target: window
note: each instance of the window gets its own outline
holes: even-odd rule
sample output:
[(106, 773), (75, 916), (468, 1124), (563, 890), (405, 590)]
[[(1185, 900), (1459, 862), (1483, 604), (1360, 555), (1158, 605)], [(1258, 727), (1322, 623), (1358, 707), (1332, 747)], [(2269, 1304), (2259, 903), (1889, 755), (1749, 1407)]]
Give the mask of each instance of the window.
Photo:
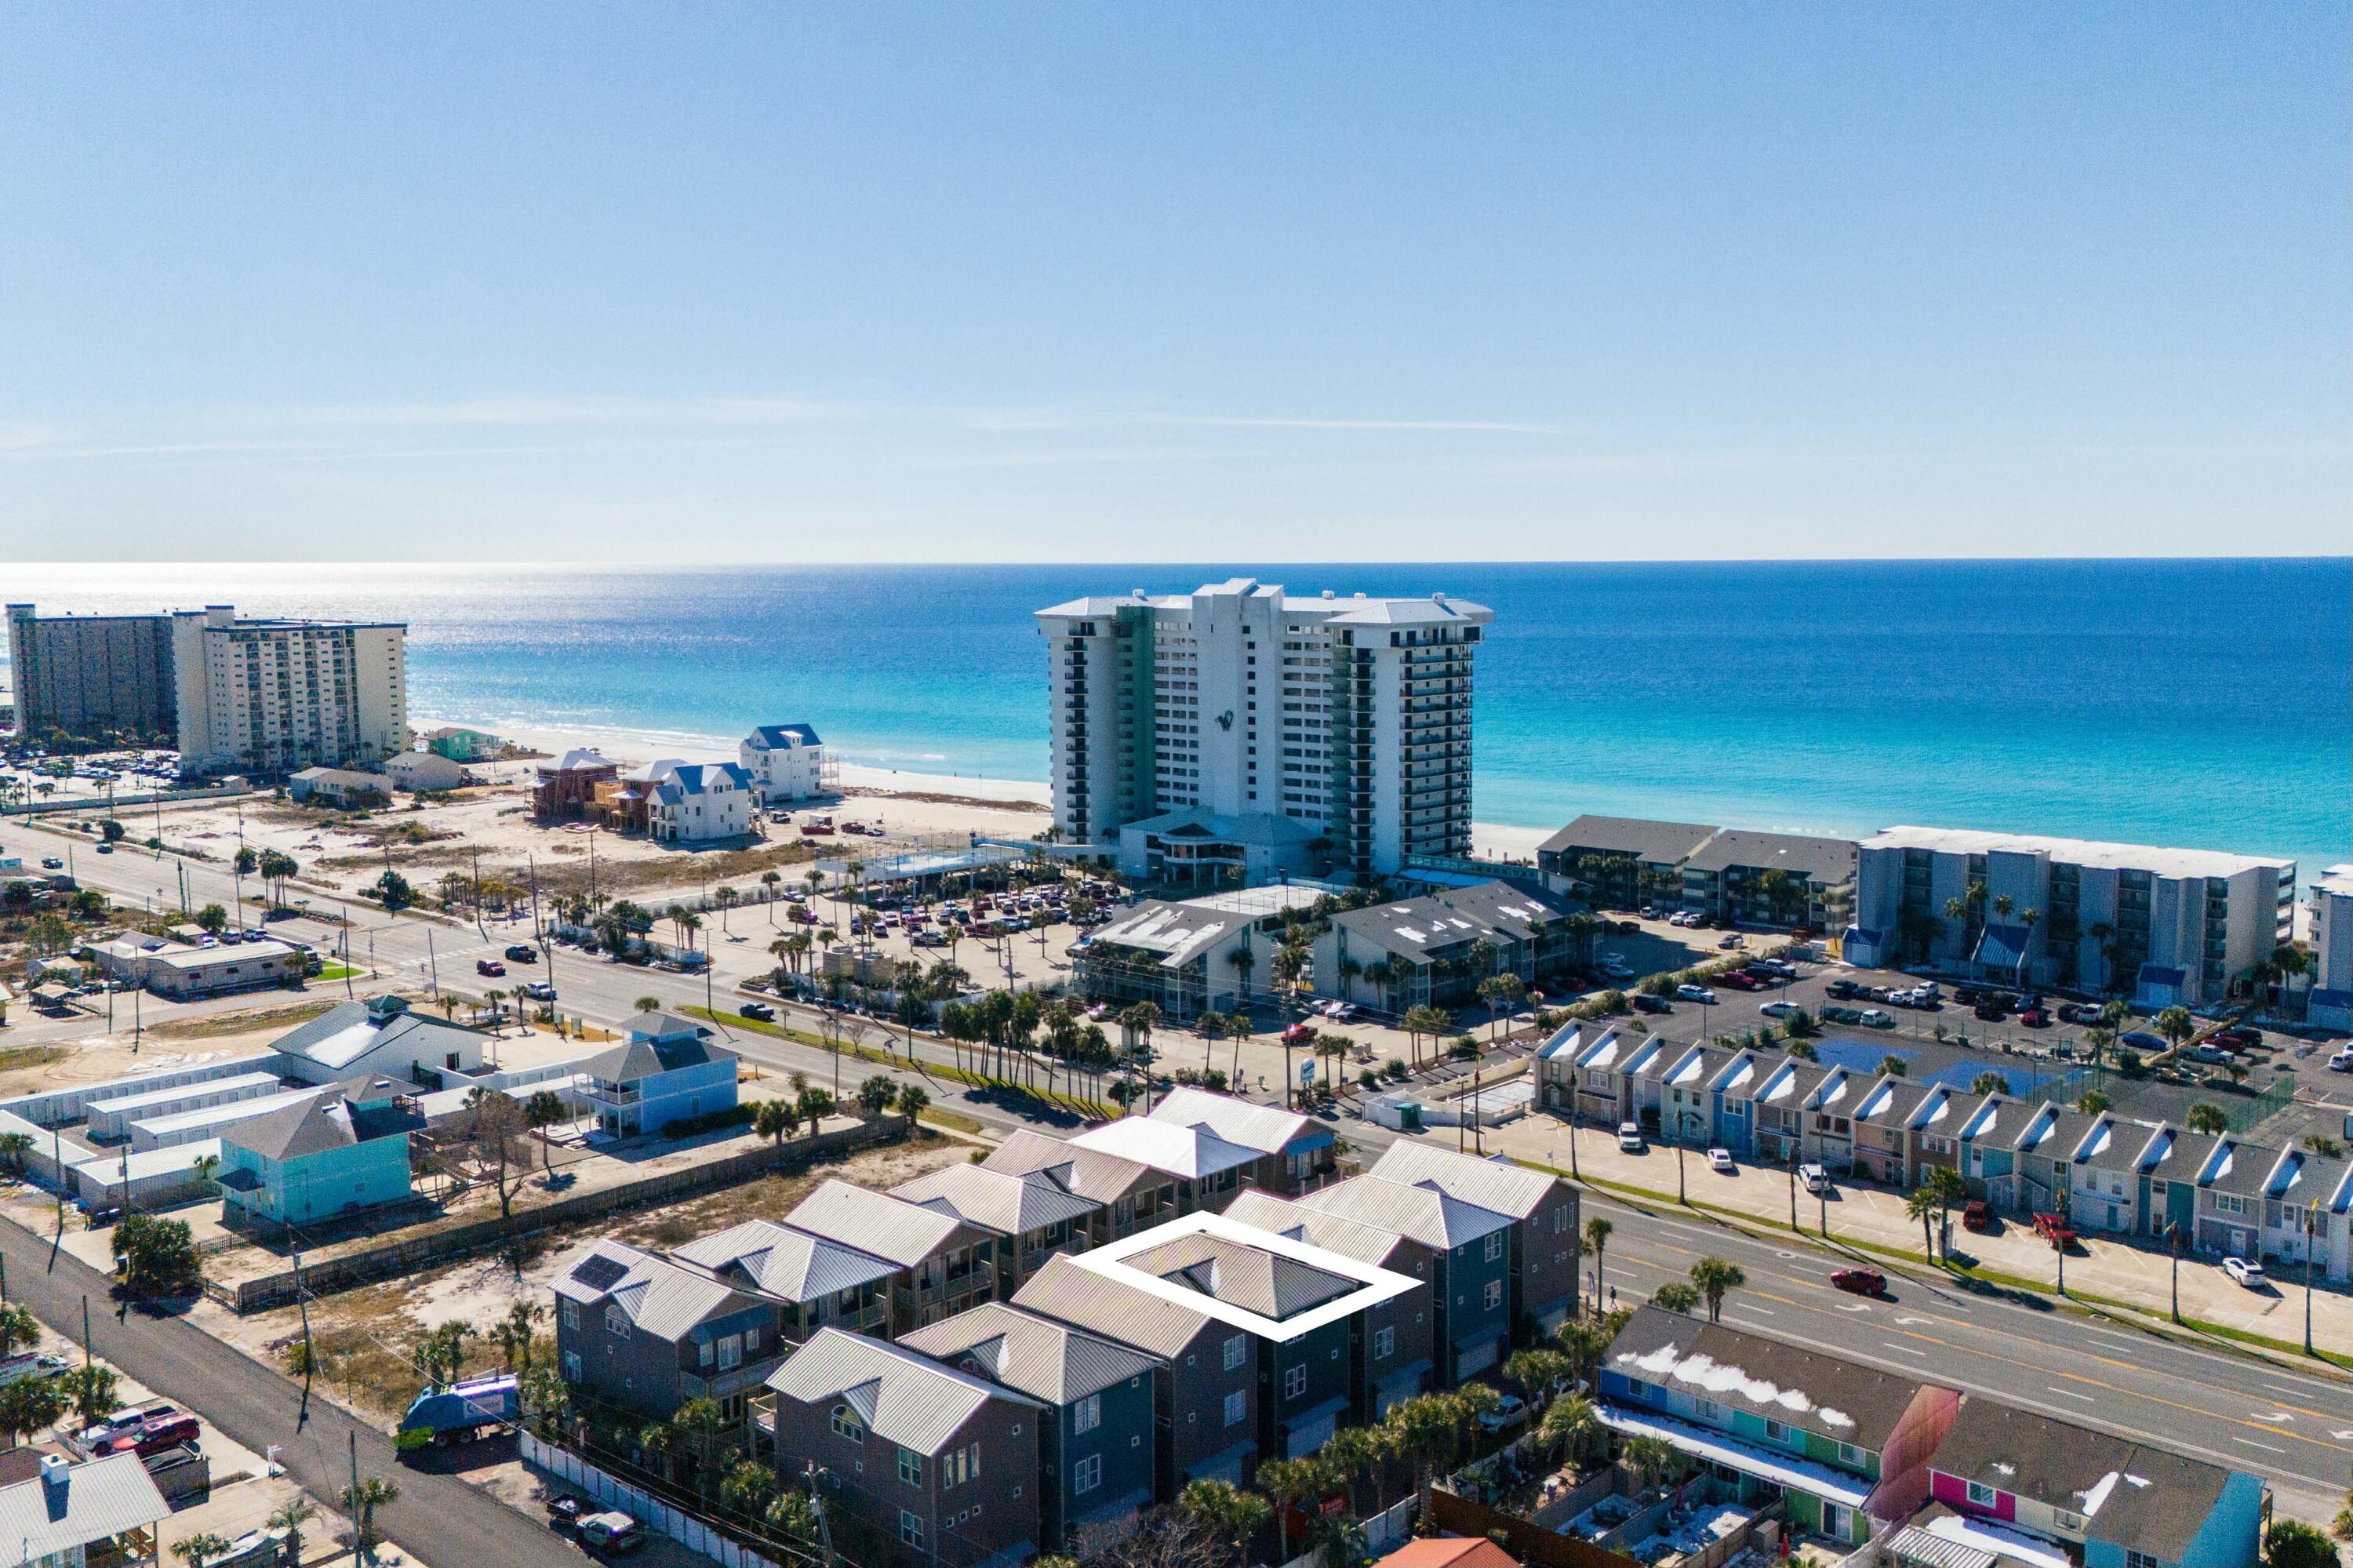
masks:
[(1247, 1394), (1242, 1390), (1228, 1393), (1224, 1402), (1224, 1425), (1230, 1426), (1242, 1423), (1246, 1416)]
[(1093, 1489), (1101, 1484), (1102, 1459), (1100, 1455), (1091, 1455), (1078, 1460), (1073, 1469), (1072, 1489), (1074, 1495), (1082, 1495)]
[(2053, 1509), (2052, 1515), (2055, 1527), (2061, 1531), (2080, 1532), (2084, 1527), (2083, 1516), (2063, 1510)]
[(902, 1510), (900, 1518), (899, 1538), (902, 1542), (919, 1551), (923, 1549), (924, 1536), (923, 1520), (913, 1511)]
[(1484, 1307), (1489, 1309), (1493, 1309), (1501, 1306), (1503, 1298), (1503, 1282), (1499, 1280), (1488, 1281), (1484, 1288)]
[(1787, 1442), (1788, 1435), (1788, 1430), (1785, 1424), (1769, 1418), (1765, 1423), (1766, 1436), (1771, 1442)]
[(2128, 1548), (2125, 1553), (2125, 1568), (2162, 1568), (2158, 1557)]
[(563, 1373), (565, 1381), (576, 1383), (584, 1381), (582, 1359), (577, 1352), (565, 1351), (563, 1357)]
[(1485, 1238), (1483, 1254), (1484, 1261), (1493, 1262), (1500, 1259), (1504, 1253), (1504, 1234), (1499, 1231), (1490, 1234)]
[(1372, 1342), (1372, 1357), (1376, 1360), (1385, 1359), (1394, 1352), (1394, 1327), (1385, 1327), (1375, 1331)]
[(1967, 1500), (1970, 1506), (1989, 1509), (1996, 1506), (1996, 1490), (1989, 1485), (1973, 1481), (1967, 1485)]
[(1077, 1402), (1073, 1408), (1073, 1433), (1083, 1433), (1093, 1430), (1101, 1425), (1101, 1399), (1099, 1394), (1090, 1394)]
[(1299, 1397), (1305, 1393), (1307, 1379), (1307, 1370), (1303, 1364), (1297, 1364), (1285, 1369), (1283, 1385), (1284, 1398), (1291, 1399)]
[(836, 1435), (856, 1444), (863, 1444), (864, 1426), (857, 1414), (846, 1405), (837, 1404), (830, 1413), (830, 1427)]
[(1567, 1204), (1556, 1206), (1553, 1213), (1553, 1234), (1561, 1234), (1571, 1229), (1572, 1209)]
[(1838, 1448), (1839, 1457), (1841, 1463), (1850, 1466), (1859, 1467), (1862, 1462), (1862, 1451), (1858, 1446), (1841, 1442)]
[(897, 1465), (899, 1478), (906, 1485), (919, 1487), (923, 1484), (923, 1455), (902, 1446), (898, 1451)]
[(560, 1319), (563, 1328), (577, 1329), (580, 1325), (579, 1303), (565, 1298), (560, 1304)]
[(1238, 1334), (1225, 1340), (1223, 1351), (1223, 1365), (1225, 1370), (1234, 1370), (1243, 1365), (1247, 1351), (1247, 1335)]
[(605, 1314), (606, 1331), (613, 1338), (625, 1340), (630, 1337), (630, 1325), (627, 1315), (617, 1306), (608, 1306)]

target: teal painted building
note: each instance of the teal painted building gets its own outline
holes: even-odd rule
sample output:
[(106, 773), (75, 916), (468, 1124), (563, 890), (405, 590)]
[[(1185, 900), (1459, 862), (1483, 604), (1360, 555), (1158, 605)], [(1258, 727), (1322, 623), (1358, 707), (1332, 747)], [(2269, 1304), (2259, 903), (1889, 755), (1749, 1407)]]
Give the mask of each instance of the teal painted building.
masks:
[(222, 1136), (219, 1182), (224, 1197), (224, 1219), (227, 1224), (307, 1224), (406, 1200), (412, 1194), (408, 1136), (425, 1122), (408, 1088), (388, 1078), (361, 1078), (228, 1129)]

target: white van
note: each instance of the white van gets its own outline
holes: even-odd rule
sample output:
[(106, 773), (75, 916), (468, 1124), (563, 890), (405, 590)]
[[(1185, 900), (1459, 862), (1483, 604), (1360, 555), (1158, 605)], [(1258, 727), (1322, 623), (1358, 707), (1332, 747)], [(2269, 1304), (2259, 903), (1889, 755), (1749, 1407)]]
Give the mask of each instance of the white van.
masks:
[(1831, 1179), (1824, 1168), (1817, 1164), (1804, 1164), (1799, 1167), (1799, 1174), (1805, 1190), (1810, 1194), (1820, 1194), (1829, 1192), (1831, 1188)]

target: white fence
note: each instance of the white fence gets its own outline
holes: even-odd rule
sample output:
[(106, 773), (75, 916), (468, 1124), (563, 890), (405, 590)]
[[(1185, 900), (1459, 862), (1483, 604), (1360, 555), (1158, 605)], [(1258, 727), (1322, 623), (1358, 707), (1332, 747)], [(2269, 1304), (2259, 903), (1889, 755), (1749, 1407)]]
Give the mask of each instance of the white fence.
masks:
[(773, 1560), (748, 1550), (688, 1513), (647, 1492), (618, 1480), (562, 1447), (543, 1443), (527, 1429), (519, 1432), (521, 1457), (582, 1492), (603, 1509), (624, 1512), (670, 1539), (714, 1560), (723, 1568), (779, 1568)]
[(1362, 1522), (1366, 1548), (1377, 1557), (1386, 1553), (1409, 1537), (1412, 1521), (1418, 1510), (1419, 1496), (1415, 1494), (1407, 1497), (1381, 1513), (1368, 1517)]

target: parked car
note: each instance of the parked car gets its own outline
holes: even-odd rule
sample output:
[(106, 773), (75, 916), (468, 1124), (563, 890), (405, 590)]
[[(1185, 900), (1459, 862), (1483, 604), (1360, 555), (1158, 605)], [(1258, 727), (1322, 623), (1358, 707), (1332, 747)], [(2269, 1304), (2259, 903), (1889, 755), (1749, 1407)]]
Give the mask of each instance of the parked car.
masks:
[(1734, 932), (1726, 935), (1718, 941), (1719, 948), (1728, 950), (1745, 948), (1745, 938), (1741, 933)]
[(2052, 1015), (2042, 1007), (2031, 1007), (2019, 1013), (2019, 1022), (2024, 1027), (2039, 1029), (2049, 1027), (2052, 1022)]
[(1808, 1163), (1799, 1165), (1799, 1175), (1800, 1182), (1809, 1194), (1822, 1194), (1834, 1191), (1833, 1183), (1825, 1169), (1818, 1164)]
[(1641, 934), (1641, 927), (1638, 921), (1630, 920), (1620, 920), (1614, 923), (1611, 928), (1615, 935), (1629, 936)]
[(536, 948), (525, 942), (509, 945), (504, 950), (504, 957), (509, 960), (528, 964), (538, 962), (538, 953)]
[(1676, 996), (1682, 1000), (1714, 1005), (1717, 1001), (1716, 993), (1709, 988), (1694, 983), (1678, 984)]
[(43, 857), (40, 863), (43, 868), (50, 870), (64, 869), (65, 862), (62, 858), (54, 856)]
[(1766, 1003), (1760, 1010), (1761, 1015), (1770, 1018), (1781, 1018), (1802, 1012), (1802, 1007), (1796, 1003), (1785, 1001), (1773, 1001)]
[(2327, 1060), (2327, 1065), (2329, 1070), (2341, 1073), (2353, 1072), (2353, 1046), (2336, 1051)]
[(557, 992), (554, 985), (545, 981), (531, 981), (522, 988), (524, 995), (532, 1001), (552, 1002), (557, 1000)]
[(1728, 1149), (1718, 1146), (1708, 1149), (1707, 1157), (1710, 1169), (1717, 1172), (1728, 1174), (1733, 1173), (1736, 1168), (1733, 1158)]
[(1493, 1409), (1480, 1414), (1478, 1419), (1482, 1427), (1490, 1432), (1500, 1432), (1511, 1425), (1525, 1420), (1528, 1414), (1527, 1406), (1522, 1399), (1511, 1393), (1503, 1393)]
[(1718, 977), (1718, 983), (1742, 991), (1754, 992), (1765, 989), (1767, 982), (1755, 975), (1740, 970), (1732, 970)]
[(476, 967), (478, 974), (487, 977), (503, 977), (507, 972), (504, 964), (495, 959), (484, 959), (478, 960)]
[(1671, 1002), (1662, 998), (1639, 992), (1630, 997), (1630, 1003), (1637, 1012), (1654, 1014), (1671, 1014), (1673, 1010)]
[(1874, 1297), (1883, 1296), (1886, 1290), (1886, 1278), (1881, 1271), (1865, 1267), (1848, 1267), (1833, 1271), (1829, 1277), (1833, 1287), (1849, 1293)]
[(1618, 1142), (1622, 1152), (1642, 1152), (1645, 1146), (1644, 1135), (1639, 1124), (1631, 1120), (1620, 1123), (1618, 1131)]
[(1282, 1033), (1280, 1044), (1289, 1046), (1305, 1045), (1314, 1044), (1316, 1032), (1313, 1025), (1303, 1022), (1289, 1025)]
[(117, 1411), (103, 1420), (84, 1428), (79, 1435), (79, 1440), (85, 1448), (93, 1448), (115, 1436), (141, 1425), (150, 1420), (176, 1414), (176, 1405), (160, 1401)]
[(2232, 1025), (2214, 1032), (2210, 1037), (2213, 1041), (2244, 1050), (2259, 1046), (2263, 1043), (2260, 1032), (2244, 1025)]
[(1989, 1001), (1981, 1001), (1973, 1006), (1974, 1016), (1986, 1022), (2000, 1022), (2008, 1016), (2008, 1008), (1999, 1003)]
[(1962, 1223), (1965, 1230), (1978, 1234), (1989, 1234), (1996, 1229), (1996, 1220), (1990, 1205), (1986, 1200), (1971, 1200), (1964, 1205)]
[(1597, 966), (1601, 973), (1611, 978), (1620, 979), (1632, 978), (1634, 972), (1632, 966), (1620, 955), (1613, 951), (1601, 955)]
[(633, 1552), (644, 1546), (648, 1532), (638, 1521), (626, 1513), (609, 1511), (587, 1516), (579, 1520), (575, 1532), (582, 1545), (596, 1554), (618, 1556)]
[(2252, 1290), (2262, 1289), (2268, 1281), (2261, 1262), (2235, 1256), (2225, 1256), (2222, 1265), (2223, 1271), (2232, 1280), (2242, 1287)]
[(2062, 1022), (2079, 1025), (2088, 1025), (2097, 1023), (2101, 1016), (2100, 1009), (2089, 1003), (2063, 1003), (2057, 1010), (2057, 1015)]
[(135, 1452), (143, 1458), (167, 1452), (183, 1445), (197, 1441), (201, 1431), (194, 1415), (175, 1414), (153, 1418), (116, 1433), (93, 1447), (94, 1458)]
[(2135, 1030), (2123, 1033), (2119, 1037), (2118, 1044), (2137, 1051), (2160, 1053), (2169, 1049), (2168, 1043), (2162, 1037), (2149, 1032)]
[(1831, 980), (1827, 988), (1826, 994), (1832, 999), (1844, 1000), (1856, 996), (1860, 989), (1856, 981), (1845, 979)]
[(765, 1022), (773, 1022), (776, 1015), (773, 1005), (765, 1001), (749, 1001), (741, 1004), (738, 1010), (740, 1015), (748, 1019)]
[(1895, 1026), (1895, 1019), (1891, 1013), (1877, 1008), (1861, 1010), (1855, 1021), (1863, 1025), (1875, 1028), (1891, 1029)]

